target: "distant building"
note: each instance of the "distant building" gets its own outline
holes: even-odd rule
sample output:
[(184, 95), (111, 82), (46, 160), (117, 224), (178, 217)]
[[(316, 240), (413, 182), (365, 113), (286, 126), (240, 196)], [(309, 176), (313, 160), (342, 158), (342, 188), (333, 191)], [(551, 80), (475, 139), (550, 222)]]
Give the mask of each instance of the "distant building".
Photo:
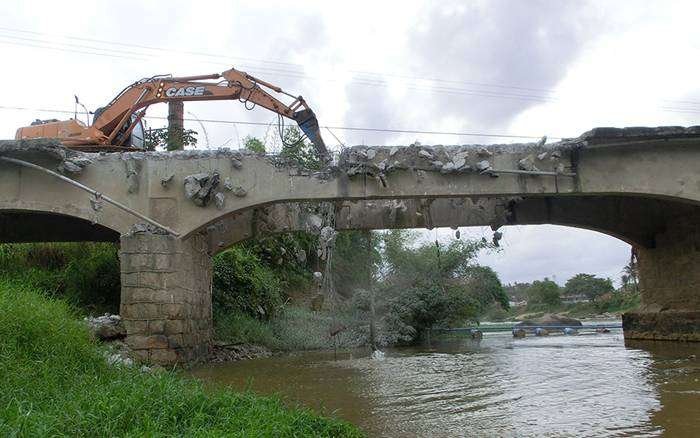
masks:
[(591, 301), (586, 295), (582, 294), (571, 294), (567, 295), (562, 295), (561, 300), (563, 304), (572, 304), (585, 302), (589, 302)]

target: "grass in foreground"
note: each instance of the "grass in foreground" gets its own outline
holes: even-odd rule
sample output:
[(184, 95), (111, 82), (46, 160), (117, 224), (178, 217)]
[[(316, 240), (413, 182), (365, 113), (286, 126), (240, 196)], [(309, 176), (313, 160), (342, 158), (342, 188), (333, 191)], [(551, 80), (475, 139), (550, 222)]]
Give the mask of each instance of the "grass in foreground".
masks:
[(33, 290), (5, 280), (0, 280), (0, 436), (361, 436), (360, 432), (350, 424), (321, 417), (307, 410), (285, 408), (278, 399), (224, 390), (207, 391), (197, 382), (179, 377), (172, 372), (144, 373), (136, 369), (111, 367), (106, 364), (100, 348), (92, 341), (83, 325), (64, 302), (47, 298)]

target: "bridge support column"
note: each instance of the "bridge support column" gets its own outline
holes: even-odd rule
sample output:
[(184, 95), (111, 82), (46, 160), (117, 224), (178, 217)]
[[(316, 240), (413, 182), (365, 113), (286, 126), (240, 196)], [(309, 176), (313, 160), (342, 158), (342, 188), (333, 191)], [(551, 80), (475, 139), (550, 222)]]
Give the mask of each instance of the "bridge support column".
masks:
[(656, 247), (652, 249), (638, 248), (638, 253), (641, 299), (642, 303), (638, 310), (623, 315), (624, 338), (633, 339), (687, 341), (700, 341), (700, 216), (691, 216), (676, 220), (669, 224), (664, 232), (655, 236)]
[(146, 233), (122, 235), (120, 252), (122, 289), (120, 312), (127, 330), (127, 343), (137, 358), (145, 362), (167, 365), (194, 361), (207, 354), (212, 328), (211, 283), (211, 257), (207, 254), (205, 243), (199, 235), (184, 241), (171, 236)]

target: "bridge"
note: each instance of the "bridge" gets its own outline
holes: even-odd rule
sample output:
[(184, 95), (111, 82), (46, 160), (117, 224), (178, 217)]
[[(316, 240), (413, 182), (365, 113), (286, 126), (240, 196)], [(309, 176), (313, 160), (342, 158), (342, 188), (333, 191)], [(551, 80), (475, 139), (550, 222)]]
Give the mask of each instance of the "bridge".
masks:
[(101, 153), (82, 153), (66, 149), (52, 140), (0, 141), (0, 242), (97, 241), (120, 242), (121, 282), (121, 314), (127, 329), (127, 341), (140, 359), (160, 363), (187, 362), (205, 354), (211, 335), (211, 257), (236, 243), (257, 235), (300, 230), (318, 232), (327, 225), (337, 229), (429, 228), (489, 225), (493, 228), (517, 224), (556, 224), (599, 231), (630, 243), (638, 252), (642, 307), (623, 317), (624, 335), (630, 339), (700, 341), (700, 127), (663, 127), (655, 128), (597, 128), (578, 137), (549, 145), (544, 144), (378, 147), (357, 146), (345, 149), (334, 165), (318, 171), (300, 168), (280, 157), (225, 149), (208, 151)]

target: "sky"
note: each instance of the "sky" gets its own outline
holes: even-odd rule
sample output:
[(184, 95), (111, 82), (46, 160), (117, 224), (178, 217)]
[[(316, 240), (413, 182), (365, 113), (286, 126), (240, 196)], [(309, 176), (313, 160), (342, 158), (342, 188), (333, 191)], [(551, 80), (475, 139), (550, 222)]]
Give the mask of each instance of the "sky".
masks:
[[(354, 2), (302, 1), (215, 2), (153, 1), (31, 2), (4, 0), (0, 6), (0, 50), (5, 58), (0, 74), (4, 86), (0, 106), (0, 138), (13, 138), (15, 130), (37, 118), (72, 118), (74, 93), (91, 111), (107, 103), (123, 87), (143, 77), (166, 73), (189, 75), (221, 72), (233, 66), (305, 97), (318, 116), (326, 142), (336, 147), (353, 145), (502, 143), (533, 140), (496, 135), (574, 137), (596, 126), (695, 125), (700, 111), (700, 34), (697, 30), (700, 3), (694, 1), (540, 1), (534, 0)], [(561, 282), (581, 271), (617, 279), (629, 258), (629, 245), (596, 232), (553, 226), (505, 227), (502, 252), (480, 255), (480, 262), (494, 267), (504, 282), (529, 281), (547, 276)], [(249, 112), (238, 102), (186, 103), (186, 127), (199, 131), (199, 148), (239, 147), (247, 135), (265, 139), (272, 151), (279, 148), (274, 115), (259, 108)], [(457, 135), (356, 131), (342, 129), (350, 127), (462, 133)], [(149, 126), (162, 127), (166, 105), (149, 108)], [(462, 232), (479, 236), (491, 233), (476, 227)], [(438, 238), (451, 239), (452, 230), (439, 230)], [(244, 122), (264, 122), (270, 126), (252, 126)], [(222, 120), (230, 123), (198, 122), (194, 120)], [(433, 230), (423, 237), (434, 239)]]

